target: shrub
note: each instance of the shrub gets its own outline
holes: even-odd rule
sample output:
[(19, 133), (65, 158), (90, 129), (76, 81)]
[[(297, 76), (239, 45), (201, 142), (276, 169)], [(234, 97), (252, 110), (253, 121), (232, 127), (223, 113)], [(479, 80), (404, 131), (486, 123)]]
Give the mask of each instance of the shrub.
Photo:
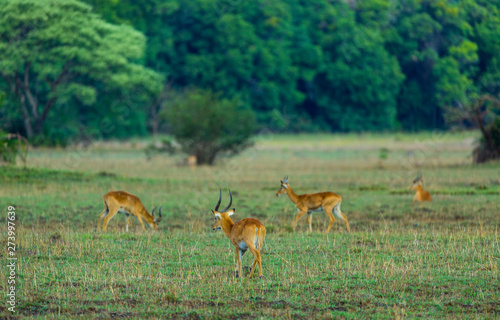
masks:
[(489, 134), (489, 143), (485, 136), (481, 137), (479, 144), (473, 151), (473, 156), (476, 163), (488, 162), (486, 161), (500, 159), (500, 118), (496, 118), (486, 129)]
[(25, 138), (18, 134), (11, 134), (0, 131), (0, 162), (11, 164), (15, 164), (17, 156), (20, 156), (22, 161), (24, 165), (26, 164), (27, 150), (28, 143)]
[(250, 138), (255, 127), (255, 116), (252, 110), (240, 108), (237, 100), (222, 99), (220, 95), (208, 90), (196, 89), (189, 89), (180, 94), (174, 95), (162, 113), (168, 124), (171, 132), (175, 139), (180, 151), (187, 154), (196, 156), (198, 164), (213, 164), (217, 157), (224, 155), (235, 155), (251, 145)]
[(470, 102), (462, 104), (458, 103), (456, 107), (449, 107), (446, 114), (447, 121), (452, 124), (457, 124), (468, 127), (477, 127), (480, 131), (482, 135), (478, 145), (473, 151), (473, 158), (475, 163), (481, 163), (493, 160), (500, 159), (500, 101), (499, 97), (488, 94), (484, 94), (480, 96), (472, 95)]

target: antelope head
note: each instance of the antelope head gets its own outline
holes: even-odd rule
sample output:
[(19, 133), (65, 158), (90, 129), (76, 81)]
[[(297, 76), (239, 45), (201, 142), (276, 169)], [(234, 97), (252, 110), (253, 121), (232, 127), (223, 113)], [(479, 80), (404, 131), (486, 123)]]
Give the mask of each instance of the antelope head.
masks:
[(410, 190), (415, 190), (419, 187), (417, 186), (421, 186), (422, 180), (422, 175), (420, 171), (417, 173), (417, 177), (413, 180), (413, 183), (411, 187), (410, 186)]
[(277, 192), (276, 195), (278, 197), (283, 194), (286, 194), (289, 187), (288, 182), (288, 175), (287, 175), (279, 182), (281, 183), (280, 188)]
[(154, 219), (152, 223), (147, 222), (149, 226), (156, 231), (157, 231), (158, 225), (162, 218), (161, 211), (162, 206), (160, 206), (158, 215), (160, 215), (156, 218), (154, 218), (155, 211), (157, 207), (154, 207), (151, 214)]
[(227, 211), (230, 207), (232, 204), (232, 195), (230, 189), (229, 191), (230, 197), (230, 201), (229, 203), (223, 210), (219, 211), (219, 207), (221, 202), (221, 189), (219, 199), (215, 207), (212, 211), (213, 215), (214, 215), (215, 223), (213, 227), (213, 231), (218, 231), (222, 229), (222, 225), (221, 223), (222, 219), (226, 219), (230, 216), (234, 214), (235, 210), (233, 209)]

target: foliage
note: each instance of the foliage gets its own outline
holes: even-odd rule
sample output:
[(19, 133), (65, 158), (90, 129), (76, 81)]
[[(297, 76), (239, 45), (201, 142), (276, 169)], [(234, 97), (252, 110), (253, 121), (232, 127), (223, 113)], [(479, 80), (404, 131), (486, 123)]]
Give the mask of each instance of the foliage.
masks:
[(496, 159), (500, 159), (500, 99), (487, 94), (481, 96), (469, 101), (465, 104), (460, 104), (457, 106), (447, 108), (447, 120), (452, 124), (457, 124), (463, 126), (471, 126), (479, 129), (482, 135), (478, 146), (473, 150), (474, 162), (480, 163)]
[[(120, 93), (133, 91), (140, 86), (141, 92), (136, 91), (138, 99), (145, 102), (150, 95), (156, 94), (161, 86), (161, 77), (150, 69), (145, 68), (138, 63), (142, 57), (145, 45), (145, 37), (130, 27), (113, 25), (105, 22), (93, 13), (90, 6), (74, 0), (65, 1), (49, 0), (2, 0), (0, 8), (0, 75), (12, 94), (8, 103), (17, 106), (17, 112), (23, 118), (24, 130), (28, 138), (43, 134), (48, 120), (50, 127), (60, 128), (66, 123), (74, 129), (88, 122), (84, 118), (95, 111), (99, 100), (113, 92), (112, 102), (106, 109), (110, 115), (121, 107)], [(99, 128), (100, 122), (92, 124), (94, 128)], [(132, 128), (133, 124), (125, 125)]]
[[(229, 2), (224, 0), (164, 1), (154, 0), (141, 4), (128, 0), (119, 0), (97, 8), (108, 20), (135, 25), (151, 39), (147, 51), (147, 63), (169, 76), (174, 87), (196, 86), (211, 89), (229, 98), (237, 97), (255, 111), (259, 125), (275, 131), (286, 130), (291, 131), (340, 130), (345, 131), (401, 129), (413, 130), (445, 127), (444, 109), (450, 102), (463, 99), (470, 90), (496, 92), (500, 67), (498, 56), (499, 2), (471, 1), (416, 1), (359, 0), (348, 5), (340, 1), (274, 1), (265, 5), (259, 2)], [(133, 7), (140, 15), (130, 15)]]
[[(445, 129), (448, 125), (445, 116), (447, 106), (465, 105), (473, 94), (499, 96), (500, 86), (500, 2), (479, 0), (413, 0), (303, 1), (153, 0), (144, 1), (118, 0), (109, 1), (85, 0), (88, 6), (74, 0), (68, 1), (62, 10), (57, 9), (61, 2), (54, 0), (3, 0), (0, 33), (0, 68), (13, 80), (13, 69), (22, 81), (29, 62), (29, 91), (24, 90), (21, 81), (16, 95), (16, 85), (9, 85), (7, 79), (0, 79), (0, 90), (11, 93), (0, 115), (3, 130), (28, 134), (30, 124), (42, 139), (61, 141), (61, 137), (82, 137), (82, 131), (97, 132), (98, 136), (124, 138), (163, 130), (157, 114), (166, 91), (190, 88), (205, 88), (220, 93), (221, 98), (240, 101), (243, 107), (254, 110), (258, 128), (268, 131), (353, 131)], [(74, 68), (68, 81), (51, 90), (69, 57)], [(53, 104), (45, 118), (43, 110), (54, 99)], [(38, 90), (37, 100), (28, 97)], [(21, 6), (33, 2), (25, 11)], [(140, 90), (129, 90), (139, 84)]]
[(18, 155), (25, 166), (26, 164), (28, 148), (28, 143), (25, 138), (18, 134), (11, 134), (0, 131), (0, 163), (15, 164)]
[(215, 94), (209, 90), (189, 89), (175, 97), (166, 105), (163, 115), (168, 123), (172, 133), (183, 152), (190, 155), (195, 155), (199, 164), (213, 164), (217, 157), (223, 154), (235, 155), (251, 145), (250, 138), (255, 127), (254, 115), (251, 110), (239, 107), (238, 101), (221, 98), (219, 94)]

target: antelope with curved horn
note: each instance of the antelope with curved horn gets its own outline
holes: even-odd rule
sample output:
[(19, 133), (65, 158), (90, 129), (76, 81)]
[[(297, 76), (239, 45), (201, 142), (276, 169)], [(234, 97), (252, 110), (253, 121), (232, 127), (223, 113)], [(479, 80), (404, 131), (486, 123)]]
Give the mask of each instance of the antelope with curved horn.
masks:
[(432, 201), (432, 197), (430, 193), (427, 191), (423, 189), (422, 185), (423, 181), (421, 172), (420, 171), (417, 173), (417, 177), (413, 180), (413, 183), (409, 190), (416, 190), (416, 193), (413, 199), (413, 202), (430, 201)]
[(298, 213), (293, 224), (293, 229), (295, 230), (298, 221), (304, 214), (308, 214), (309, 231), (312, 231), (312, 213), (316, 211), (324, 211), (327, 215), (330, 221), (326, 233), (329, 232), (335, 220), (334, 215), (344, 221), (348, 232), (350, 232), (350, 228), (347, 217), (341, 212), (340, 207), (342, 200), (341, 196), (332, 192), (324, 192), (298, 195), (292, 190), (288, 183), (288, 176), (285, 176), (281, 183), (280, 189), (276, 193), (277, 197), (286, 193), (291, 201), (294, 203), (298, 210)]
[(162, 220), (161, 211), (161, 206), (159, 210), (159, 216), (155, 219), (154, 214), (156, 207), (154, 208), (151, 215), (145, 208), (140, 199), (136, 196), (124, 191), (110, 191), (103, 196), (103, 200), (105, 208), (104, 211), (99, 214), (97, 229), (100, 230), (100, 224), (102, 219), (104, 219), (103, 224), (103, 231), (107, 231), (107, 226), (110, 220), (118, 213), (124, 213), (126, 220), (126, 232), (128, 232), (128, 228), (130, 216), (131, 215), (135, 216), (142, 225), (143, 230), (146, 230), (143, 221), (144, 219), (149, 227), (155, 231), (157, 231), (158, 223)]
[(249, 277), (253, 276), (256, 267), (258, 262), (259, 268), (259, 277), (263, 276), (260, 251), (266, 234), (266, 230), (264, 226), (259, 220), (252, 218), (246, 218), (238, 222), (233, 222), (230, 217), (236, 212), (234, 208), (227, 211), (230, 207), (232, 203), (232, 195), (229, 189), (230, 199), (229, 204), (222, 210), (218, 212), (221, 201), (221, 189), (219, 199), (215, 207), (212, 211), (215, 221), (213, 228), (214, 231), (222, 230), (234, 246), (237, 260), (237, 267), (235, 271), (236, 277), (243, 276), (241, 259), (247, 250), (250, 250), (254, 256), (254, 258)]

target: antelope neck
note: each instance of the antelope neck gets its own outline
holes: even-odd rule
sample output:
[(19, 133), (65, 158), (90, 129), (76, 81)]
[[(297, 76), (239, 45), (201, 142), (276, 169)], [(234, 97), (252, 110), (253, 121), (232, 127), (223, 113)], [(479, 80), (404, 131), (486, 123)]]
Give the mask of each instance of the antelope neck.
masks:
[(221, 218), (221, 226), (224, 233), (228, 238), (230, 234), (233, 227), (234, 223), (229, 216), (226, 218)]
[(143, 207), (141, 214), (142, 212), (142, 215), (143, 219), (147, 221), (148, 223), (152, 223), (154, 221), (154, 217), (144, 208)]
[(288, 197), (295, 205), (298, 201), (299, 196), (288, 186), (286, 189)]

